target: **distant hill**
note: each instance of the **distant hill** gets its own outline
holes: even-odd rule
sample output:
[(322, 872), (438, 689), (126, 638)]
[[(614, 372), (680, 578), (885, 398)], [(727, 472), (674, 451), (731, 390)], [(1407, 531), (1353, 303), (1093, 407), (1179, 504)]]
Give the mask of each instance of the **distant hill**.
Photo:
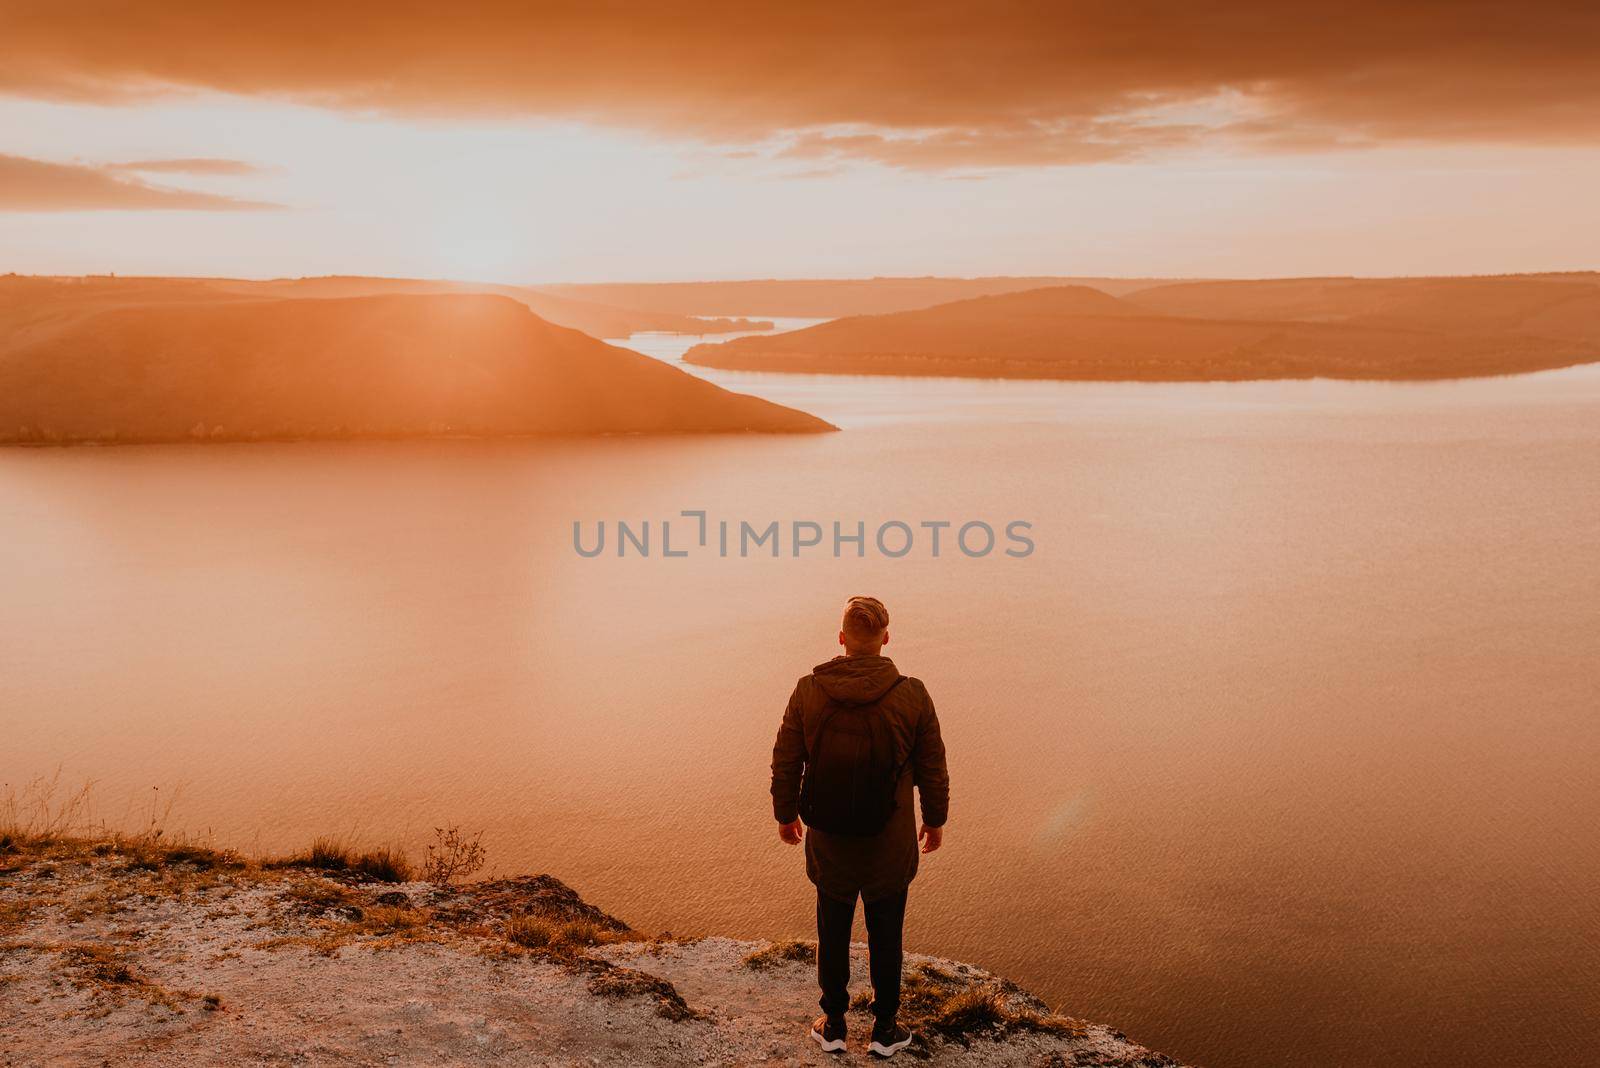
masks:
[(1532, 276), (1373, 279), (1325, 278), (1186, 283), (1161, 286), (1136, 292), (1125, 298), (1133, 305), (1154, 313), (1190, 317), (1333, 322), (1451, 333), (1505, 333), (1600, 343), (1600, 275)]
[(772, 322), (725, 318), (709, 319), (659, 310), (641, 310), (559, 295), (535, 288), (500, 284), (343, 276), (328, 276), (267, 281), (213, 280), (213, 285), (231, 292), (280, 297), (342, 297), (410, 293), (491, 293), (507, 296), (528, 306), (536, 315), (558, 325), (570, 327), (599, 338), (621, 338), (638, 332), (661, 332), (706, 335), (736, 331), (771, 329)]
[[(1156, 314), (1139, 303), (1139, 293), (1119, 299), (1085, 286), (1064, 286), (959, 301), (917, 311), (842, 319), (803, 330), (696, 346), (684, 358), (690, 363), (720, 368), (821, 373), (1160, 381), (1302, 378), (1425, 379), (1508, 373), (1600, 360), (1600, 347), (1590, 341), (1531, 336), (1499, 330), (1442, 331), (1397, 324), (1437, 321), (1426, 300), (1375, 309), (1361, 322), (1294, 321), (1287, 313), (1272, 320)], [(1204, 300), (1181, 304), (1199, 310)]]
[(941, 277), (633, 283), (559, 284), (538, 286), (539, 293), (661, 313), (832, 318), (910, 311), (977, 297), (1072, 285), (1086, 286), (1116, 297), (1128, 297), (1153, 312), (1209, 318), (1320, 318), (1318, 313), (1256, 314), (1253, 302), (1231, 307), (1221, 300), (1223, 293), (1242, 302), (1258, 296), (1274, 307), (1273, 294), (1287, 302), (1306, 290), (1378, 292), (1387, 287), (1459, 286), (1462, 293), (1475, 286), (1486, 289), (1508, 283), (1565, 283), (1600, 288), (1600, 272), (1566, 272), (1475, 277), (1377, 279), (1339, 278), (1191, 281), (1175, 279), (1053, 276)]
[(725, 390), (658, 361), (538, 319), (524, 304), (503, 296), (459, 294), (272, 300), (222, 297), (206, 286), (192, 290), (197, 299), (136, 301), (134, 289), (102, 291), (77, 302), (58, 293), (30, 300), (0, 284), (0, 443), (107, 442), (724, 431), (820, 431), (831, 427), (811, 415)]
[(1069, 284), (1086, 285), (1115, 296), (1171, 281), (1167, 279), (1032, 277), (943, 278), (935, 277), (828, 280), (773, 280), (667, 283), (568, 284), (539, 286), (543, 293), (655, 311), (694, 314), (781, 316), (824, 318), (914, 310), (963, 299)]
[(549, 322), (575, 329), (599, 338), (619, 338), (641, 332), (667, 332), (700, 336), (737, 331), (771, 329), (771, 322), (742, 319), (707, 319), (667, 312), (636, 310), (555, 295), (534, 288), (486, 283), (350, 276), (329, 276), (261, 281), (244, 279), (92, 276), (84, 277), (47, 277), (0, 275), (0, 306), (25, 294), (52, 300), (47, 291), (66, 286), (76, 287), (71, 294), (73, 300), (97, 300), (104, 303), (207, 299), (213, 296), (266, 298), (331, 298), (401, 294), (492, 293), (515, 299)]

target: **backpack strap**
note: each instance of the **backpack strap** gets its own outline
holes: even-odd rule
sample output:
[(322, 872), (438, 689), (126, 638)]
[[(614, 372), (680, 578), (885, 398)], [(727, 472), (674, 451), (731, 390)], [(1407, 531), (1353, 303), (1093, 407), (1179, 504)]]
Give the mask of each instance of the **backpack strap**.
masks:
[(880, 704), (902, 683), (906, 681), (906, 677), (902, 675), (897, 677), (894, 683), (888, 688), (877, 698), (868, 704), (875, 705)]
[[(899, 763), (894, 770), (891, 782), (897, 785), (900, 779), (908, 768), (913, 757), (915, 748), (914, 744), (909, 749), (905, 760)], [(906, 677), (902, 675), (898, 677), (895, 682), (872, 704), (879, 704), (888, 697), (890, 693), (902, 683), (906, 681)]]

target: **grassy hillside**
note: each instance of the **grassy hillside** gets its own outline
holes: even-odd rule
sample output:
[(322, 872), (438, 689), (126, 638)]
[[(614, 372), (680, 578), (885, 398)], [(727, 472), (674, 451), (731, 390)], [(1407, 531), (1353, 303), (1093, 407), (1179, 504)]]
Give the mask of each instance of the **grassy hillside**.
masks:
[[(1521, 300), (1505, 299), (1506, 311), (1486, 300), (1477, 301), (1478, 317), (1456, 321), (1449, 316), (1451, 304), (1418, 287), (1408, 300), (1371, 301), (1342, 321), (1328, 321), (1314, 287), (1279, 293), (1272, 283), (1213, 283), (1166, 287), (1118, 298), (1084, 286), (1054, 287), (950, 303), (918, 311), (841, 319), (805, 330), (697, 346), (684, 357), (691, 363), (724, 368), (822, 373), (1162, 381), (1296, 378), (1423, 379), (1499, 374), (1563, 366), (1600, 358), (1600, 341), (1574, 329), (1569, 337), (1539, 336), (1506, 328), (1554, 320), (1564, 307), (1578, 308), (1589, 287), (1571, 286), (1576, 294), (1556, 295), (1565, 285), (1516, 281)], [(1252, 318), (1236, 314), (1246, 299), (1207, 301), (1205, 292), (1232, 297), (1255, 285), (1266, 287), (1249, 300), (1250, 307), (1277, 311)], [(1155, 310), (1181, 307), (1184, 315)]]
[(641, 332), (661, 332), (703, 335), (771, 327), (771, 322), (742, 319), (707, 319), (662, 310), (644, 310), (563, 296), (532, 287), (481, 283), (343, 276), (256, 281), (216, 280), (213, 284), (220, 289), (246, 295), (279, 297), (344, 297), (401, 294), (452, 293), (490, 293), (509, 297), (529, 307), (536, 315), (557, 325), (570, 327), (599, 338), (618, 338)]
[(26, 311), (41, 304), (56, 304), (75, 309), (94, 304), (106, 305), (178, 301), (307, 298), (340, 298), (362, 296), (483, 293), (511, 297), (550, 323), (575, 329), (599, 338), (617, 338), (640, 332), (661, 332), (700, 335), (769, 328), (771, 322), (740, 319), (706, 319), (668, 312), (639, 310), (561, 296), (530, 287), (486, 283), (356, 276), (331, 276), (261, 280), (213, 278), (124, 277), (108, 276), (66, 277), (0, 275), (0, 330), (4, 330), (6, 309)]
[(661, 312), (696, 314), (788, 316), (826, 318), (913, 310), (975, 297), (1071, 284), (1086, 285), (1114, 296), (1167, 282), (1162, 279), (1035, 277), (1000, 277), (968, 278), (913, 277), (903, 278), (766, 280), (665, 283), (606, 283), (541, 286), (543, 292), (574, 298)]
[(1509, 333), (1556, 339), (1600, 342), (1600, 285), (1577, 276), (1508, 276), (1502, 277), (1387, 279), (1324, 278), (1174, 284), (1141, 291), (1124, 298), (1138, 307), (1157, 314), (1188, 317), (1332, 322), (1447, 333)]
[(546, 322), (512, 299), (486, 295), (414, 295), (327, 299), (225, 299), (202, 291), (197, 299), (138, 302), (124, 292), (108, 299), (14, 301), (0, 311), (0, 442), (237, 440), (377, 436), (824, 430), (829, 425), (804, 413), (727, 391), (649, 358)]

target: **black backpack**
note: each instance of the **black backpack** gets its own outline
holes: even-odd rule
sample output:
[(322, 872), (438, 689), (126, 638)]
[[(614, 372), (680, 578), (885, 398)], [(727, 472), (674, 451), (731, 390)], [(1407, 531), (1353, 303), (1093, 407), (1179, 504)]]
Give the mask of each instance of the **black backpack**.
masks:
[(831, 700), (823, 713), (809, 751), (800, 791), (800, 813), (807, 827), (838, 835), (866, 838), (882, 832), (897, 807), (895, 793), (904, 766), (896, 764), (893, 732), (878, 707), (905, 678), (900, 676), (880, 697), (863, 705)]

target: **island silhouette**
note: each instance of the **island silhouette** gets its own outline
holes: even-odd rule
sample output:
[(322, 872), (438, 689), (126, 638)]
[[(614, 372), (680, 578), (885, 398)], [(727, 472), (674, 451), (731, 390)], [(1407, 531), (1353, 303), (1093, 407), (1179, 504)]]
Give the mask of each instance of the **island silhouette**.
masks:
[(1489, 278), (1268, 280), (1164, 285), (1117, 296), (1083, 285), (1056, 286), (968, 299), (911, 311), (853, 316), (791, 332), (697, 345), (684, 356), (687, 363), (727, 369), (845, 374), (1139, 381), (1247, 380), (1322, 377), (1352, 379), (1436, 379), (1505, 374), (1561, 367), (1600, 359), (1600, 276), (1509, 277)]
[(508, 296), (464, 293), (285, 299), (240, 296), (199, 281), (78, 285), (34, 279), (0, 285), (0, 442), (48, 444), (331, 438), (739, 431), (808, 432), (832, 429), (821, 419), (764, 400), (728, 391), (661, 362), (546, 321)]

